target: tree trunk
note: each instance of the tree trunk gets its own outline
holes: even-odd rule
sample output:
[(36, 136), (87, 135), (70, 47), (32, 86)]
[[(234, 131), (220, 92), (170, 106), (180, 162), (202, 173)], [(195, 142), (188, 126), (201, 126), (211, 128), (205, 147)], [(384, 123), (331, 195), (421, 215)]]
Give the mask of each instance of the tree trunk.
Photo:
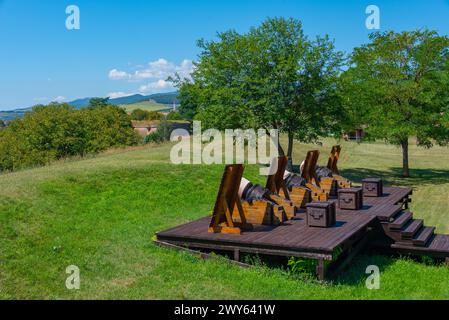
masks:
[[(280, 140), (279, 137), (277, 141), (273, 139), (272, 140), (273, 143), (278, 145), (278, 155), (280, 156), (284, 156), (285, 154), (285, 152), (280, 143)], [(268, 129), (264, 129), (266, 130), (266, 135), (271, 138), (271, 136)]]
[(294, 139), (293, 134), (289, 132), (288, 135), (288, 146), (287, 155), (288, 159), (287, 170), (291, 172), (293, 172), (293, 163), (292, 158)]
[(408, 139), (406, 139), (401, 142), (402, 151), (403, 155), (403, 161), (402, 176), (405, 177), (409, 177), (409, 156), (408, 152), (409, 144)]
[(284, 156), (285, 154), (284, 148), (283, 150), (281, 143), (280, 145), (280, 141), (278, 145), (278, 149), (279, 153), (278, 151), (279, 156)]

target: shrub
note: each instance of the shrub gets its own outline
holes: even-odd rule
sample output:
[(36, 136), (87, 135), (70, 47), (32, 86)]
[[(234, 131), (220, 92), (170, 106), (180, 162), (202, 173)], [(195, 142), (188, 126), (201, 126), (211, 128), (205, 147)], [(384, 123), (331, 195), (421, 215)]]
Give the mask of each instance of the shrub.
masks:
[(144, 142), (145, 144), (152, 143), (161, 143), (163, 142), (163, 138), (159, 132), (160, 131), (156, 131), (149, 134), (144, 138)]
[(164, 115), (158, 112), (154, 111), (149, 111), (151, 112), (148, 112), (146, 120), (152, 121), (157, 120), (161, 120), (164, 116)]
[(170, 140), (171, 130), (172, 132), (172, 126), (168, 122), (166, 118), (162, 118), (160, 122), (158, 127), (158, 131), (160, 134), (164, 142)]
[(164, 115), (158, 112), (154, 111), (148, 111), (140, 109), (136, 109), (131, 112), (131, 120), (140, 121), (149, 120), (147, 121), (152, 121), (161, 120), (164, 116)]
[(171, 125), (168, 122), (166, 118), (162, 118), (158, 127), (157, 131), (151, 133), (145, 137), (144, 142), (145, 144), (152, 143), (160, 143), (165, 142), (170, 140), (170, 137), (172, 129)]
[(0, 171), (11, 170), (37, 165), (42, 165), (54, 160), (70, 156), (79, 155), (83, 156), (89, 153), (95, 153), (111, 147), (133, 145), (138, 143), (138, 137), (132, 127), (131, 122), (125, 111), (116, 106), (111, 105), (77, 110), (66, 104), (51, 104), (47, 106), (36, 106), (22, 118), (11, 121), (9, 126), (0, 131)]
[(174, 112), (170, 112), (167, 116), (167, 120), (172, 120), (170, 121), (177, 120), (183, 120), (183, 118), (179, 112), (177, 111), (172, 111)]
[(140, 109), (136, 109), (131, 112), (131, 120), (141, 121), (146, 120), (148, 119), (149, 113), (150, 112)]

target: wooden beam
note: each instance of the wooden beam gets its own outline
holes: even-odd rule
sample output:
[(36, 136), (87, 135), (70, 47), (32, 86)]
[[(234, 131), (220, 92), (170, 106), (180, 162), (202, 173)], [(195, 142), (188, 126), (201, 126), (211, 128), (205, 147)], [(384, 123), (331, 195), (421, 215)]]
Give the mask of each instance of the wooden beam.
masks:
[(326, 274), (326, 270), (325, 261), (322, 259), (318, 259), (318, 263), (316, 267), (316, 275), (318, 279), (318, 280), (323, 281), (325, 280)]
[(236, 248), (235, 250), (234, 248), (234, 261), (240, 262), (238, 261), (240, 261), (240, 250)]
[(189, 248), (215, 250), (219, 250), (228, 251), (232, 253), (234, 252), (234, 249), (239, 249), (240, 253), (263, 254), (263, 255), (278, 256), (290, 257), (292, 256), (305, 258), (316, 259), (321, 258), (328, 261), (332, 261), (332, 253), (316, 252), (312, 252), (287, 250), (277, 249), (275, 248), (271, 249), (267, 249), (258, 247), (244, 246), (239, 246), (231, 244), (227, 245), (223, 243), (216, 243), (211, 244), (203, 242), (199, 242), (190, 241), (190, 242), (171, 240), (163, 240), (174, 244), (180, 246), (188, 245)]
[[(205, 260), (210, 260), (208, 259), (215, 260), (219, 258), (215, 255), (211, 255), (200, 251), (194, 250), (181, 246), (157, 240), (154, 240), (153, 243), (158, 246), (160, 247), (164, 247), (177, 250), (186, 252), (193, 255), (201, 258)], [(229, 260), (229, 262), (243, 268), (248, 268), (252, 267), (251, 265), (244, 263), (234, 259), (235, 260)]]

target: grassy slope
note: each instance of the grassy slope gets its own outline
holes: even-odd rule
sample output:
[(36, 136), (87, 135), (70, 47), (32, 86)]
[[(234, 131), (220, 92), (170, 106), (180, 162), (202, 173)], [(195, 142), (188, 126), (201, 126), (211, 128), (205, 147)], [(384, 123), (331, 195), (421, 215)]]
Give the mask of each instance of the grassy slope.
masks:
[(172, 108), (172, 106), (164, 104), (156, 103), (157, 102), (143, 101), (145, 102), (140, 102), (132, 104), (120, 105), (128, 112), (130, 112), (136, 109), (140, 109), (148, 111), (163, 111), (168, 110)]
[[(313, 281), (304, 281), (289, 275), (284, 271), (262, 267), (246, 270), (230, 265), (225, 261), (202, 261), (187, 254), (155, 247), (151, 243), (151, 239), (157, 231), (209, 214), (215, 198), (223, 166), (175, 166), (168, 163), (170, 144), (122, 152), (112, 152), (86, 160), (61, 162), (45, 167), (0, 176), (0, 298), (134, 298), (157, 299), (212, 298), (291, 299), (438, 298), (449, 299), (448, 267), (428, 266), (412, 261), (381, 256), (362, 256), (357, 258), (350, 269), (332, 282), (323, 284)], [(345, 142), (340, 167), (343, 174), (355, 180), (367, 175), (383, 175), (391, 184), (416, 186), (413, 207), (416, 216), (425, 218), (427, 224), (436, 224), (439, 232), (449, 232), (448, 216), (449, 198), (449, 150), (445, 148), (426, 150), (411, 148), (412, 173), (414, 178), (403, 180), (395, 178), (401, 162), (399, 149), (381, 144), (359, 145)], [(377, 264), (382, 269), (381, 290), (367, 290), (364, 285), (366, 265)], [(81, 291), (70, 291), (65, 288), (65, 268), (73, 263), (81, 269)], [(247, 168), (245, 176), (260, 183), (264, 182), (255, 166)], [(301, 159), (307, 150), (316, 146), (297, 145), (295, 159)], [(333, 141), (327, 140), (321, 149), (326, 155)]]

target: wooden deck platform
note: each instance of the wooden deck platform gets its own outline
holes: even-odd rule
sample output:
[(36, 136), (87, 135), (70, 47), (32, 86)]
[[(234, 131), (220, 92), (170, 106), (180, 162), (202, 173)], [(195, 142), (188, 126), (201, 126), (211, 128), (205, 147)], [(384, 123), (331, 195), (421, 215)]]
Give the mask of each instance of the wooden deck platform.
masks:
[(408, 207), (409, 198), (412, 194), (413, 191), (412, 188), (394, 187), (384, 187), (384, 192), (382, 197), (364, 197), (364, 210), (369, 209), (364, 212), (376, 215), (380, 221), (389, 221), (401, 210), (405, 207)]
[[(379, 198), (364, 198), (364, 208), (357, 211), (337, 209), (337, 224), (330, 228), (319, 228), (307, 227), (305, 219), (305, 211), (300, 211), (295, 218), (279, 226), (269, 226), (257, 225), (253, 231), (243, 231), (241, 235), (215, 233), (208, 233), (208, 227), (211, 217), (206, 217), (157, 233), (157, 241), (194, 249), (219, 250), (235, 252), (237, 257), (240, 252), (284, 256), (294, 256), (318, 259), (323, 269), (324, 261), (335, 262), (358, 246), (379, 220), (388, 220), (401, 210), (404, 202), (413, 191), (409, 188), (385, 188), (384, 196)], [(324, 270), (321, 270), (321, 276), (324, 277)]]
[(239, 249), (243, 252), (291, 256), (322, 258), (326, 260), (332, 260), (332, 254), (336, 248), (343, 245), (360, 231), (365, 233), (367, 228), (376, 218), (372, 215), (358, 215), (343, 213), (337, 215), (337, 222), (335, 226), (330, 228), (311, 228), (306, 226), (305, 213), (299, 213), (296, 218), (276, 227), (259, 225), (254, 230), (245, 232), (240, 235), (214, 233), (208, 233), (208, 226), (210, 222), (210, 217), (206, 217), (168, 230), (158, 233), (157, 239), (163, 241), (195, 248), (230, 250)]

